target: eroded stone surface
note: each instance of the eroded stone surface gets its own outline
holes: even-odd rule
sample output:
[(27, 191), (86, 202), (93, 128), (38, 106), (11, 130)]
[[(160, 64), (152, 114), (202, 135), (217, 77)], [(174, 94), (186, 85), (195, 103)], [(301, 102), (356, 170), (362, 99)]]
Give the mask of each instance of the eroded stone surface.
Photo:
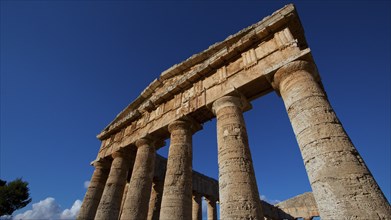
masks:
[(147, 220), (159, 220), (160, 210), (161, 206), (161, 202), (163, 191), (164, 182), (161, 180), (155, 180), (152, 187), (148, 213)]
[(156, 151), (153, 140), (147, 138), (143, 138), (136, 142), (137, 152), (134, 164), (133, 172), (130, 180), (128, 193), (127, 194), (120, 219), (123, 220), (134, 220), (145, 219), (147, 218), (149, 201), (150, 198), (155, 165), (155, 155)]
[(117, 152), (113, 154), (113, 160), (108, 178), (96, 213), (95, 218), (97, 220), (118, 219), (120, 211), (121, 202), (128, 172), (130, 165), (130, 151), (124, 152)]
[(216, 115), (217, 121), (218, 155), (219, 177), (220, 207), (220, 217), (223, 219), (263, 219), (263, 215), (260, 203), (258, 190), (257, 188), (251, 155), (248, 143), (247, 133), (242, 111), (243, 104), (241, 99), (233, 96), (226, 96), (216, 101), (212, 107)]
[(171, 135), (169, 152), (168, 156), (167, 167), (164, 184), (163, 194), (160, 217), (161, 220), (184, 219), (192, 219), (192, 142), (192, 137), (193, 131), (191, 122), (186, 120), (181, 120), (170, 124), (169, 129)]
[(109, 174), (111, 162), (109, 161), (96, 161), (94, 164), (95, 170), (92, 176), (84, 199), (81, 207), (79, 213), (77, 220), (87, 220), (94, 219), (97, 210), (102, 194), (104, 190), (105, 184)]
[(314, 217), (319, 216), (319, 214), (316, 202), (314, 197), (312, 193), (308, 192), (294, 197), (290, 199), (286, 200), (275, 205), (277, 207), (294, 218), (312, 219)]
[[(198, 172), (193, 170), (192, 173), (192, 191), (208, 197), (215, 198), (215, 200), (218, 200), (219, 196), (218, 189), (218, 181), (210, 177), (204, 175)], [(159, 181), (164, 181), (166, 172), (167, 160), (167, 159), (157, 154), (156, 153), (155, 174), (155, 178), (154, 182)]]
[(290, 63), (278, 70), (274, 77), (274, 84), (281, 94), (300, 148), (316, 202), (322, 219), (339, 219), (343, 218), (358, 219), (387, 218), (391, 216), (391, 208), (358, 152), (350, 140), (333, 110), (322, 87), (318, 83), (314, 74), (315, 69), (314, 65), (306, 61), (296, 61)]

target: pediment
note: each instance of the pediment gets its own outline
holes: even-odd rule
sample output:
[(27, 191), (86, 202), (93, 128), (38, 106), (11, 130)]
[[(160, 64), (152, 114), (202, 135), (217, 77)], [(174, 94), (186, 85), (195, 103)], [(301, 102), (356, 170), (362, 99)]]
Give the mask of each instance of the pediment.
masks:
[(307, 47), (299, 18), (293, 4), (290, 4), (258, 22), (242, 30), (220, 42), (213, 44), (207, 49), (197, 54), (195, 54), (186, 60), (162, 72), (159, 77), (154, 80), (141, 92), (139, 96), (122, 111), (114, 119), (97, 137), (102, 140), (106, 138), (110, 134), (114, 133), (127, 126), (139, 118), (146, 112), (150, 112), (157, 109), (159, 105), (172, 99), (179, 93), (192, 87), (196, 87), (198, 81), (207, 77), (214, 73), (226, 63), (245, 52), (253, 45), (262, 43), (262, 41), (269, 38), (276, 32), (287, 26), (291, 26), (291, 31), (300, 42), (302, 47)]

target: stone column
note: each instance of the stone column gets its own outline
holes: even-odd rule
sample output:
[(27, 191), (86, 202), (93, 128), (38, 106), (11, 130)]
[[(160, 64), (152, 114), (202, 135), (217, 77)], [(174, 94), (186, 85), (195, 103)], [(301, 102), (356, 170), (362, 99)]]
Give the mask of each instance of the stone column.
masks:
[(110, 162), (105, 160), (100, 160), (93, 163), (95, 170), (93, 174), (80, 210), (77, 219), (80, 220), (87, 220), (94, 219), (100, 201), (105, 185), (106, 181), (108, 177), (110, 169)]
[(131, 163), (129, 153), (125, 152), (116, 152), (112, 154), (113, 159), (114, 158), (112, 163), (111, 168), (103, 193), (102, 198), (99, 204), (97, 212), (94, 219), (98, 220), (118, 219), (120, 211), (121, 202), (129, 168)]
[(273, 85), (275, 89), (279, 91), (283, 100), (301, 151), (304, 162), (313, 192), (322, 219), (360, 219), (387, 218), (391, 217), (391, 209), (387, 201), (367, 167), (346, 133), (331, 106), (321, 85), (317, 83), (316, 70), (313, 64), (306, 61), (294, 61), (282, 67), (275, 73)]
[(126, 200), (127, 194), (129, 187), (129, 183), (128, 181), (131, 181), (129, 180), (128, 179), (127, 182), (125, 185), (123, 194), (121, 202), (120, 211), (119, 216), (123, 215), (122, 214), (123, 208)]
[(193, 129), (194, 125), (190, 121), (184, 120), (177, 120), (169, 125), (168, 129), (171, 134), (169, 151), (167, 163), (167, 168), (165, 177), (163, 194), (161, 207), (160, 220), (185, 219), (192, 219), (192, 135), (195, 129)]
[(208, 198), (206, 199), (207, 203), (207, 219), (210, 220), (217, 220), (217, 216), (216, 201), (212, 199)]
[(161, 205), (162, 196), (164, 183), (162, 180), (155, 180), (153, 183), (149, 205), (148, 215), (147, 220), (159, 220), (160, 211)]
[(220, 219), (263, 219), (263, 214), (256, 182), (248, 140), (246, 128), (242, 112), (243, 104), (240, 98), (232, 96), (226, 96), (219, 99), (213, 103), (213, 110), (217, 119), (218, 156), (219, 176), (220, 212)]
[(195, 220), (202, 220), (202, 197), (199, 193), (195, 192), (193, 192), (192, 209), (192, 219)]
[(133, 172), (133, 167), (135, 160), (137, 149), (133, 148), (132, 147), (132, 151), (130, 155), (130, 168), (128, 172), (127, 179), (124, 189), (124, 190), (121, 202), (119, 217), (120, 216), (122, 215), (122, 212), (126, 199), (129, 188), (129, 184), (131, 176)]
[(154, 145), (154, 141), (148, 138), (143, 138), (135, 142), (137, 148), (137, 152), (134, 165), (132, 174), (129, 185), (129, 188), (120, 219), (123, 220), (138, 220), (147, 218), (148, 210), (148, 206), (151, 193), (152, 183), (153, 178), (154, 174), (156, 149)]

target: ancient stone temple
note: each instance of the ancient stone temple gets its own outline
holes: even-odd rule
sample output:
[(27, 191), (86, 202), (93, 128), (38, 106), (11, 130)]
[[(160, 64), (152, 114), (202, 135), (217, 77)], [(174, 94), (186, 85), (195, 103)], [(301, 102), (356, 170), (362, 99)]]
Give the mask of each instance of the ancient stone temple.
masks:
[[(287, 5), (261, 21), (235, 34), (163, 72), (97, 136), (102, 142), (96, 161), (91, 162), (95, 168), (78, 217), (79, 220), (96, 219), (102, 220), (113, 219), (129, 220), (156, 219), (167, 220), (192, 219), (197, 220), (202, 218), (201, 197), (206, 198), (208, 205), (208, 220), (217, 219), (216, 202), (220, 205), (220, 219), (293, 219), (299, 217), (309, 219), (317, 215), (324, 219), (391, 219), (391, 207), (342, 126), (329, 102), (304, 34), (303, 28), (294, 6)], [(284, 103), (298, 143), (313, 192), (296, 197), (273, 206), (260, 200), (248, 139), (243, 112), (251, 109), (251, 101), (273, 91), (277, 92)], [(218, 181), (192, 170), (192, 136), (214, 117), (217, 119), (218, 161), (219, 177)], [(168, 159), (163, 158), (155, 153), (169, 137), (170, 141)]]

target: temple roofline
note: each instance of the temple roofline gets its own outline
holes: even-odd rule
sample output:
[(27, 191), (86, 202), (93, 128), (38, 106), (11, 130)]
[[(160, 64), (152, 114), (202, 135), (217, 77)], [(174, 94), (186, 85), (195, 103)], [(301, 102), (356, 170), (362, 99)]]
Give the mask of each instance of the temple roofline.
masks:
[[(267, 38), (282, 27), (288, 23), (292, 23), (292, 15), (295, 19), (294, 28), (298, 30), (293, 33), (298, 35), (294, 37), (299, 40), (304, 48), (308, 46), (305, 39), (303, 29), (294, 4), (288, 4), (271, 15), (266, 17), (260, 21), (228, 37), (224, 40), (214, 44), (207, 49), (199, 53), (193, 55), (189, 58), (181, 63), (177, 64), (162, 72), (160, 76), (147, 86), (136, 99), (117, 115), (114, 120), (107, 125), (96, 137), (102, 141), (104, 138), (141, 117), (143, 111), (148, 110), (155, 107), (157, 103), (153, 103), (150, 99), (153, 92), (164, 84), (166, 80), (188, 71), (192, 67), (199, 64), (202, 66), (195, 69), (195, 75), (204, 75), (214, 69), (218, 69), (222, 63), (220, 57), (228, 58), (236, 56), (253, 44)], [(188, 84), (190, 82), (183, 82), (184, 85)], [(172, 90), (168, 93), (172, 94)], [(288, 17), (290, 19), (284, 19)]]

